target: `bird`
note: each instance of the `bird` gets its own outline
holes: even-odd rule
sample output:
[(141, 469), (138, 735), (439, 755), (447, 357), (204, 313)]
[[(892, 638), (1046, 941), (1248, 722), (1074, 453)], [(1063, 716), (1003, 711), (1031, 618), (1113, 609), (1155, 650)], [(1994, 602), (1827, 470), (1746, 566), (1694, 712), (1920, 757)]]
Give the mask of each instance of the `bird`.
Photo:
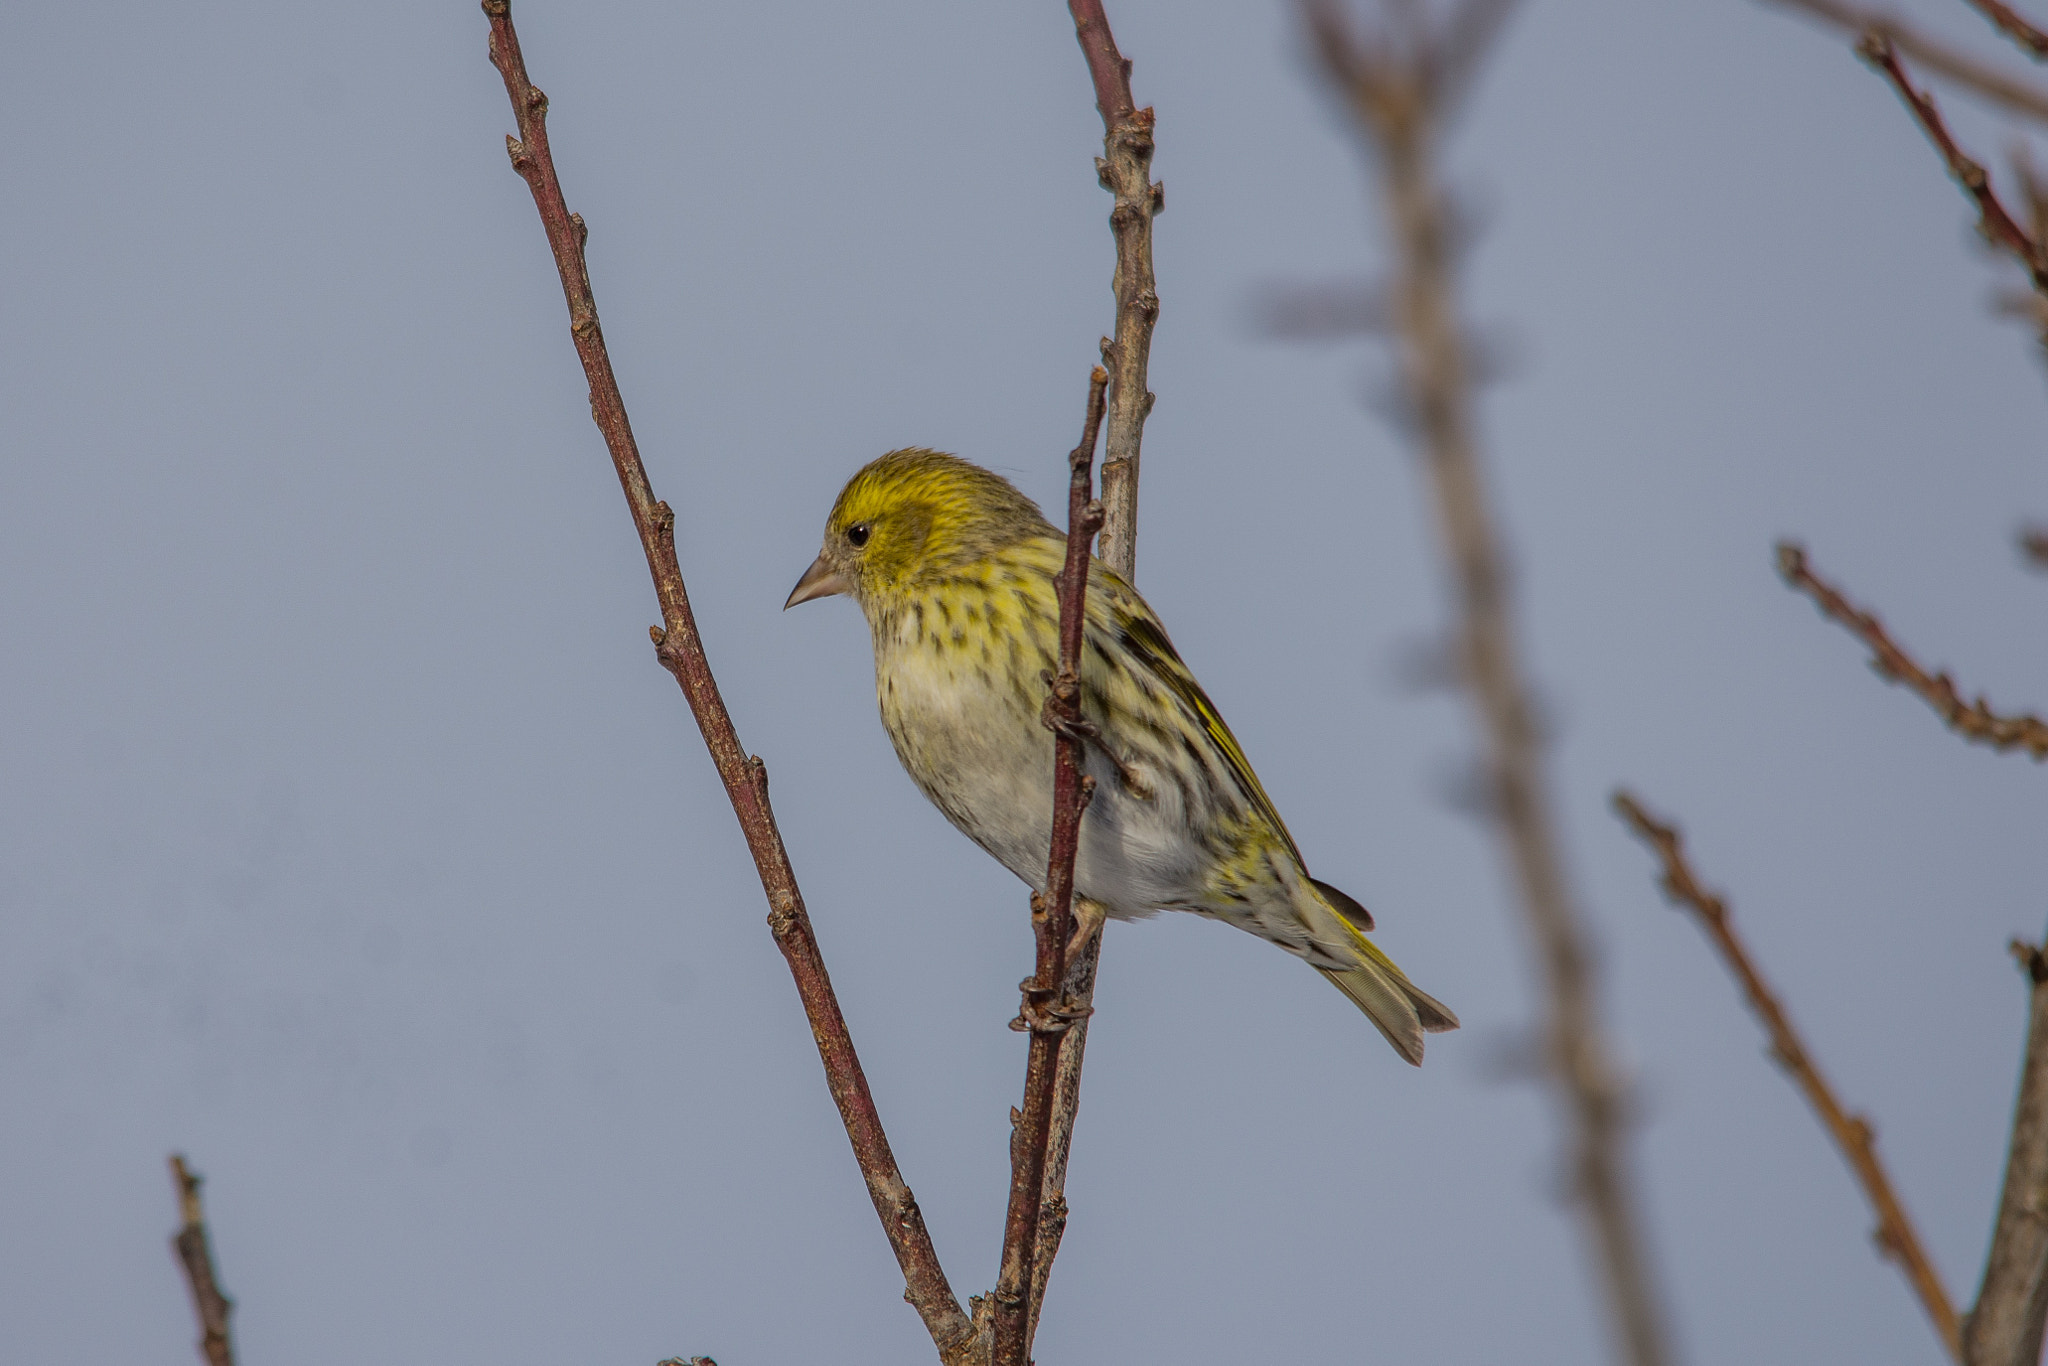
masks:
[[(852, 597), (871, 629), (879, 714), (899, 759), (916, 785), (952, 824), (1037, 892), (1045, 890), (1055, 741), (1040, 712), (1058, 660), (1058, 602), (1054, 579), (1064, 564), (1066, 537), (1008, 479), (954, 455), (907, 447), (875, 458), (851, 477), (829, 511), (820, 554), (798, 580), (783, 609), (836, 594)], [(1193, 912), (1243, 929), (1303, 959), (1350, 997), (1405, 1061), (1420, 1066), (1426, 1033), (1455, 1029), (1457, 1016), (1418, 988), (1367, 935), (1375, 920), (1357, 900), (1308, 874), (1302, 855), (1227, 724), (1175, 649), (1158, 617), (1128, 581), (1100, 560), (1090, 560), (1080, 678), (1085, 767), (1096, 786), (1082, 821), (1073, 881), (1081, 933), (1098, 932), (1105, 918), (1134, 919), (1169, 910)]]

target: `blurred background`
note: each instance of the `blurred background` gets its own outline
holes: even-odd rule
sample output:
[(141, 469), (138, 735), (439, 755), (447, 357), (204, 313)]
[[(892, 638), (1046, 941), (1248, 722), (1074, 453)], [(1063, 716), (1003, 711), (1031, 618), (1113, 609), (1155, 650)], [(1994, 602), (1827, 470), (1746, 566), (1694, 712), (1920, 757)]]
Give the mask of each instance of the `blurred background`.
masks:
[[(173, 1258), (172, 1148), (199, 1168), (245, 1366), (362, 1363), (912, 1362), (930, 1357), (836, 1120), (744, 846), (683, 702), (646, 643), (654, 597), (596, 430), (536, 215), (502, 148), (512, 120), (474, 4), (12, 6), (0, 13), (0, 120), (8, 130), (0, 279), (0, 1314), (14, 1361), (191, 1362), (195, 1326)], [(1774, 577), (1770, 544), (1789, 533), (1918, 655), (2013, 711), (2048, 701), (2048, 583), (2018, 567), (2013, 529), (2048, 510), (2047, 385), (2024, 330), (1987, 312), (1995, 282), (1963, 201), (1893, 95), (1836, 37), (1741, 0), (1678, 6), (1575, 0), (1517, 14), (1449, 151), (1478, 223), (1466, 298), (1512, 364), (1483, 411), (1534, 664), (1557, 732), (1557, 797), (1643, 1115), (1637, 1151), (1674, 1318), (1692, 1362), (1933, 1362), (1940, 1350), (1897, 1274), (1873, 1252), (1864, 1204), (1693, 927), (1655, 893), (1651, 861), (1604, 808), (1618, 781), (1681, 822), (1841, 1092), (1874, 1117), (1895, 1177), (1955, 1292), (1974, 1287), (1994, 1209), (2025, 1006), (2004, 942), (2041, 933), (2048, 779), (2026, 759), (1966, 746)], [(1112, 0), (1111, 20), (1159, 122), (1158, 327), (1140, 517), (1138, 579), (1244, 743), (1316, 871), (1375, 908), (1386, 948), (1466, 1022), (1409, 1070), (1341, 997), (1286, 955), (1191, 916), (1110, 929), (1069, 1190), (1074, 1209), (1037, 1348), (1047, 1362), (1589, 1362), (1607, 1341), (1564, 1209), (1548, 1101), (1511, 1071), (1536, 1005), (1493, 842), (1456, 804), (1474, 749), (1463, 703), (1405, 680), (1447, 620), (1425, 489), (1406, 447), (1364, 406), (1386, 369), (1373, 344), (1304, 348), (1260, 335), (1256, 302), (1275, 285), (1366, 277), (1385, 259), (1368, 182), (1283, 5)], [(1111, 294), (1099, 120), (1064, 6), (522, 4), (516, 10), (630, 410), (739, 733), (770, 765), (780, 820), (895, 1148), (962, 1296), (993, 1282), (1024, 1040), (1006, 1029), (1031, 953), (1024, 888), (948, 827), (901, 774), (875, 716), (866, 628), (844, 600), (778, 613), (847, 474), (904, 443), (959, 451), (1055, 504)], [(2004, 125), (1944, 96), (1959, 134), (1994, 160)], [(1928, 0), (1923, 22), (1998, 53), (1974, 16)]]

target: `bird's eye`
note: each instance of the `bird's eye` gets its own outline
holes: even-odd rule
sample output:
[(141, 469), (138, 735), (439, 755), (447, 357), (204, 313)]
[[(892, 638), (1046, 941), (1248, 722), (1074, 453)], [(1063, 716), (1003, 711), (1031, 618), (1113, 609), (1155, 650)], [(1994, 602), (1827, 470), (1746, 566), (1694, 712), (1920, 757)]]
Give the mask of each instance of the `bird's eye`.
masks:
[(856, 548), (865, 546), (870, 538), (871, 526), (868, 522), (858, 522), (848, 528), (846, 534), (848, 541)]

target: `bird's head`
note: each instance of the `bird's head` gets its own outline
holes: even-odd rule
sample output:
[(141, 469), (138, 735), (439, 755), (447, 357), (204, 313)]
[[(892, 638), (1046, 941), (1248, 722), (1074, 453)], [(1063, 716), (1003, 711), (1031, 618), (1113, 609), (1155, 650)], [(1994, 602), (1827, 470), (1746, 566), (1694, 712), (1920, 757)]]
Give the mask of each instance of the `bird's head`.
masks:
[(850, 594), (865, 607), (892, 597), (918, 591), (1031, 536), (1059, 534), (1046, 521), (1035, 504), (1002, 477), (951, 455), (917, 447), (884, 454), (856, 473), (841, 492), (828, 519), (820, 555), (799, 580), (784, 607), (834, 594)]

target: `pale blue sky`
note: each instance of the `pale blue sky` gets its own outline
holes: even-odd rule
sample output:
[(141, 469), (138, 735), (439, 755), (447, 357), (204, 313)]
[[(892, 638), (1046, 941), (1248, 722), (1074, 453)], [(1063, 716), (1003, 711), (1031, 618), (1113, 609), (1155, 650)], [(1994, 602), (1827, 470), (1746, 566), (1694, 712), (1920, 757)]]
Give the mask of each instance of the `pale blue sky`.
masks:
[[(203, 1173), (246, 1366), (394, 1363), (913, 1362), (929, 1356), (835, 1119), (745, 851), (682, 701), (645, 642), (653, 595), (586, 404), (539, 223), (501, 148), (510, 116), (473, 3), (10, 6), (0, 17), (8, 213), (0, 223), (0, 1052), (0, 1322), (22, 1363), (192, 1361), (164, 1153), (180, 1147)], [(2017, 568), (2012, 528), (2048, 511), (2047, 386), (2025, 335), (1984, 308), (1997, 273), (1971, 244), (1966, 207), (1890, 93), (1837, 40), (1754, 4), (1575, 0), (1521, 12), (1452, 151), (1485, 229), (1471, 260), (1471, 310), (1517, 357), (1484, 412), (1535, 667), (1560, 730), (1556, 781), (1576, 879), (1601, 934), (1619, 1040), (1641, 1086), (1641, 1164), (1672, 1307), (1693, 1363), (1928, 1363), (1938, 1352), (1848, 1181), (1711, 959), (1603, 805), (1618, 780), (1682, 821), (1844, 1094), (1873, 1115), (1906, 1198), (1959, 1298), (1975, 1286), (2023, 1024), (2006, 938), (2040, 933), (2048, 773), (1959, 742), (1772, 575), (1771, 542), (1792, 533), (1919, 653), (2009, 708), (2048, 706), (2048, 583)], [(1316, 870), (1374, 907), (1385, 946), (1467, 1022), (1413, 1072), (1314, 973), (1248, 937), (1180, 916), (1111, 930), (1044, 1361), (1578, 1364), (1603, 1355), (1540, 1093), (1493, 1074), (1532, 1012), (1520, 937), (1489, 841), (1445, 800), (1472, 749), (1461, 708), (1402, 690), (1397, 664), (1445, 615), (1423, 490), (1410, 457), (1358, 402), (1384, 365), (1372, 348), (1278, 346), (1247, 321), (1266, 283), (1359, 276), (1382, 258), (1359, 162), (1307, 80), (1284, 6), (1111, 0), (1139, 98), (1160, 111), (1159, 324), (1140, 536), (1139, 581), (1234, 726)], [(778, 613), (845, 475), (887, 447), (927, 443), (997, 466), (1052, 503), (1111, 299), (1092, 94), (1062, 5), (521, 3), (517, 9), (625, 392), (740, 734), (772, 767), (779, 816), (896, 1149), (962, 1295), (993, 1280), (1022, 1041), (1005, 1027), (1030, 956), (1023, 888), (948, 827), (901, 775), (874, 714), (866, 630), (843, 601)], [(1995, 54), (1969, 14), (1925, 0), (1915, 11)], [(2006, 135), (1951, 100), (1971, 145), (1996, 156)]]

